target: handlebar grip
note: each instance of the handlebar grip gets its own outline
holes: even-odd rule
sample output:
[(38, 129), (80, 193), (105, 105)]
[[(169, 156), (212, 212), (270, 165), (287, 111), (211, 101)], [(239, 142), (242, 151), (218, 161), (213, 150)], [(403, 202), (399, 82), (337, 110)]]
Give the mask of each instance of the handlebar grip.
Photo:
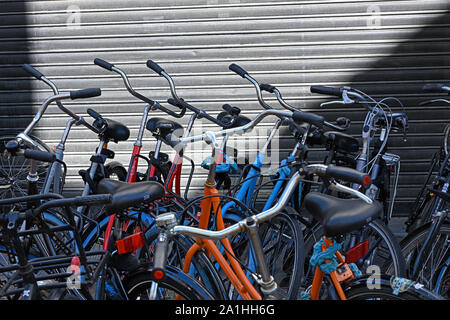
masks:
[(336, 96), (338, 97), (342, 97), (342, 92), (343, 92), (342, 88), (337, 88), (321, 86), (312, 86), (311, 85), (310, 90), (312, 93), (316, 93), (328, 95)]
[(103, 119), (101, 115), (94, 110), (90, 108), (88, 108), (87, 111), (88, 114), (93, 118), (97, 120), (102, 119)]
[(94, 61), (95, 64), (103, 68), (111, 71), (114, 66), (114, 65), (104, 60), (97, 58), (95, 58)]
[(95, 205), (108, 204), (110, 203), (112, 199), (112, 195), (110, 194), (101, 194), (97, 195), (91, 195), (85, 196), (75, 197), (71, 203), (73, 205)]
[(425, 84), (423, 88), (424, 93), (425, 92), (436, 93), (440, 93), (446, 90), (442, 90), (444, 89), (442, 88), (446, 86), (445, 85), (440, 83), (438, 84)]
[(346, 117), (340, 117), (336, 119), (336, 124), (340, 126), (349, 126), (351, 124), (351, 120)]
[(94, 97), (102, 95), (101, 94), (101, 89), (99, 88), (87, 88), (89, 89), (84, 89), (70, 92), (70, 98), (73, 100), (77, 99)]
[(309, 113), (297, 111), (294, 111), (292, 117), (294, 121), (294, 122), (299, 123), (305, 122), (311, 124), (320, 128), (323, 127), (324, 121), (324, 117), (318, 115), (313, 113)]
[(264, 91), (266, 91), (270, 93), (274, 93), (274, 90), (277, 88), (269, 84), (260, 84), (260, 89)]
[(231, 115), (239, 115), (241, 111), (240, 108), (232, 106), (228, 104), (224, 104), (222, 107), (223, 109), (224, 110)]
[(163, 68), (161, 68), (158, 64), (151, 60), (148, 60), (146, 64), (147, 64), (147, 67), (151, 69), (158, 74), (161, 75), (162, 72), (165, 72)]
[(229, 70), (230, 70), (234, 72), (244, 78), (245, 78), (245, 75), (249, 74), (242, 68), (236, 64), (232, 63), (231, 65), (230, 63)]
[(170, 98), (166, 101), (170, 104), (181, 109), (183, 109), (184, 106), (183, 105), (181, 101), (177, 101), (172, 98)]
[(43, 74), (31, 66), (27, 64), (23, 64), (23, 69), (36, 78), (40, 80), (43, 76)]
[(332, 178), (346, 180), (344, 181), (355, 183), (366, 187), (370, 185), (371, 181), (370, 176), (365, 173), (363, 173), (351, 168), (337, 166), (330, 164), (327, 168), (325, 175), (328, 177)]
[(38, 150), (37, 150), (28, 149), (24, 151), (24, 157), (27, 158), (35, 160), (44, 162), (48, 162), (50, 163), (55, 161), (56, 159), (56, 155), (52, 153)]
[(78, 206), (93, 205), (108, 204), (111, 202), (112, 196), (111, 194), (99, 194), (101, 195), (96, 195), (80, 196), (73, 198), (58, 199), (49, 201), (42, 204), (34, 210), (34, 214), (39, 214), (43, 212), (49, 208), (67, 206)]

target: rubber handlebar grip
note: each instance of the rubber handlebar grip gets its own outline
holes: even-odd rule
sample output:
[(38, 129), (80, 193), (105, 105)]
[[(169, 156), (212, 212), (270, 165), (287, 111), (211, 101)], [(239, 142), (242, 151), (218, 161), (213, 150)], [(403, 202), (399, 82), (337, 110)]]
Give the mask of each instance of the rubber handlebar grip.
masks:
[(297, 124), (306, 122), (320, 128), (323, 127), (324, 121), (324, 117), (318, 115), (313, 113), (309, 113), (305, 112), (295, 111), (292, 116), (292, 118)]
[(98, 195), (94, 195), (82, 196), (73, 198), (71, 202), (70, 201), (70, 205), (93, 205), (108, 204), (111, 202), (112, 196), (111, 194), (102, 194)]
[(446, 85), (438, 83), (440, 84), (425, 84), (423, 88), (423, 91), (426, 92), (435, 93), (439, 93), (444, 92), (443, 88)]
[(87, 88), (89, 89), (84, 89), (70, 92), (70, 97), (72, 100), (86, 98), (94, 97), (102, 95), (101, 94), (101, 89), (99, 88)]
[(161, 68), (158, 64), (151, 60), (148, 60), (146, 64), (147, 64), (147, 67), (151, 69), (158, 74), (161, 75), (162, 72), (165, 72), (163, 68)]
[(330, 164), (327, 168), (325, 176), (332, 178), (343, 180), (365, 186), (369, 186), (371, 182), (370, 176), (365, 173), (360, 172), (354, 169), (345, 167), (337, 166)]
[(340, 97), (342, 97), (342, 92), (344, 91), (340, 88), (337, 88), (321, 86), (312, 86), (311, 85), (310, 90), (313, 93), (317, 93), (322, 94), (335, 96)]
[(273, 86), (269, 84), (260, 84), (260, 89), (264, 91), (266, 91), (270, 93), (274, 93), (274, 92), (276, 88)]
[(244, 78), (245, 78), (245, 75), (249, 74), (242, 68), (236, 64), (232, 63), (231, 65), (230, 63), (229, 69)]
[(94, 61), (95, 64), (103, 68), (111, 71), (114, 66), (114, 65), (104, 60), (97, 58), (95, 58)]
[(24, 151), (24, 157), (27, 158), (39, 161), (46, 162), (50, 163), (55, 161), (56, 159), (56, 155), (53, 153), (37, 150), (28, 149)]
[(43, 74), (31, 66), (27, 64), (23, 64), (23, 69), (29, 73), (31, 75), (40, 80), (43, 76)]
[(184, 107), (182, 103), (180, 102), (178, 102), (172, 98), (170, 98), (166, 101), (170, 104), (181, 109), (185, 108)]

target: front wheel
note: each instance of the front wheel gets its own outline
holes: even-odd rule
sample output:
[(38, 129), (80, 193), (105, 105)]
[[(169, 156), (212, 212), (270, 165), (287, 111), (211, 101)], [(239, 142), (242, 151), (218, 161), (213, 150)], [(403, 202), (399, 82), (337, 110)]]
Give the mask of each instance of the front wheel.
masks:
[[(206, 289), (201, 286), (197, 281), (177, 268), (170, 266), (166, 266), (165, 273), (165, 277), (157, 282), (156, 293), (155, 300), (173, 300), (180, 297), (186, 300), (212, 300), (213, 298)], [(136, 274), (126, 281), (125, 287), (129, 300), (151, 300), (151, 290), (152, 286), (155, 282), (150, 273), (144, 272), (145, 273)]]
[[(429, 247), (429, 251), (424, 253), (424, 258), (422, 263), (416, 280), (422, 283), (429, 289), (447, 298), (450, 298), (450, 223), (445, 223), (440, 226), (439, 231), (434, 238), (433, 241)], [(424, 243), (429, 233), (432, 222), (429, 222), (418, 229), (413, 233), (407, 236), (401, 243), (402, 252), (405, 258), (408, 273), (412, 273), (413, 268), (418, 254)]]

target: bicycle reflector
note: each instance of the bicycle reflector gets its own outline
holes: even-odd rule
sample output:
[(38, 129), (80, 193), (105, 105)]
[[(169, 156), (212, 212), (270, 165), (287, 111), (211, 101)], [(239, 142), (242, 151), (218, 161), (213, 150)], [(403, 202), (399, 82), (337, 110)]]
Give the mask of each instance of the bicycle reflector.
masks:
[(139, 233), (134, 234), (117, 241), (116, 242), (117, 249), (119, 254), (124, 254), (136, 251), (138, 249), (144, 246), (145, 240), (145, 238), (143, 232), (139, 232)]
[(368, 253), (369, 247), (369, 242), (370, 241), (367, 240), (360, 242), (356, 245), (348, 250), (345, 255), (346, 259), (345, 260), (346, 263), (352, 263), (356, 262), (362, 258)]
[(165, 274), (164, 270), (160, 269), (157, 269), (152, 271), (153, 278), (156, 280), (160, 280), (164, 278)]
[(371, 184), (371, 180), (370, 176), (366, 175), (363, 179), (363, 185), (367, 187), (368, 186)]

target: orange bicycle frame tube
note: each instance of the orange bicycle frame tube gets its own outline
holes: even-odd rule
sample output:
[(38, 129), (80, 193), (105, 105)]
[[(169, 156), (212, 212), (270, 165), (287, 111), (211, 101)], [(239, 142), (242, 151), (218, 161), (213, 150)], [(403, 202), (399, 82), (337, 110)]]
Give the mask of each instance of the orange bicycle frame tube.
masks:
[[(187, 253), (185, 259), (183, 269), (184, 272), (188, 273), (193, 255), (199, 250), (204, 248), (208, 254), (213, 256), (219, 265), (233, 285), (241, 297), (245, 300), (262, 300), (261, 296), (248, 279), (238, 262), (234, 257), (234, 253), (228, 238), (222, 239), (221, 242), (226, 249), (226, 253), (229, 263), (228, 263), (223, 255), (212, 240), (197, 238), (197, 243), (192, 246)], [(224, 224), (221, 213), (219, 194), (216, 188), (206, 185), (204, 191), (204, 198), (201, 203), (201, 212), (199, 224), (199, 228), (207, 229), (210, 217), (211, 207), (216, 213), (217, 229), (220, 230), (224, 229)]]
[[(321, 286), (323, 281), (323, 277), (324, 273), (321, 271), (319, 266), (316, 266), (313, 282), (310, 293), (311, 300), (318, 300)], [(330, 277), (337, 292), (341, 300), (347, 300), (347, 299), (341, 285), (337, 278), (337, 271), (330, 272)], [(333, 245), (333, 241), (328, 239), (324, 237), (325, 244), (321, 248), (322, 253), (328, 248)], [(345, 261), (341, 253), (336, 251), (336, 256), (340, 264), (345, 262)], [(329, 263), (329, 260), (326, 260), (325, 263)]]

